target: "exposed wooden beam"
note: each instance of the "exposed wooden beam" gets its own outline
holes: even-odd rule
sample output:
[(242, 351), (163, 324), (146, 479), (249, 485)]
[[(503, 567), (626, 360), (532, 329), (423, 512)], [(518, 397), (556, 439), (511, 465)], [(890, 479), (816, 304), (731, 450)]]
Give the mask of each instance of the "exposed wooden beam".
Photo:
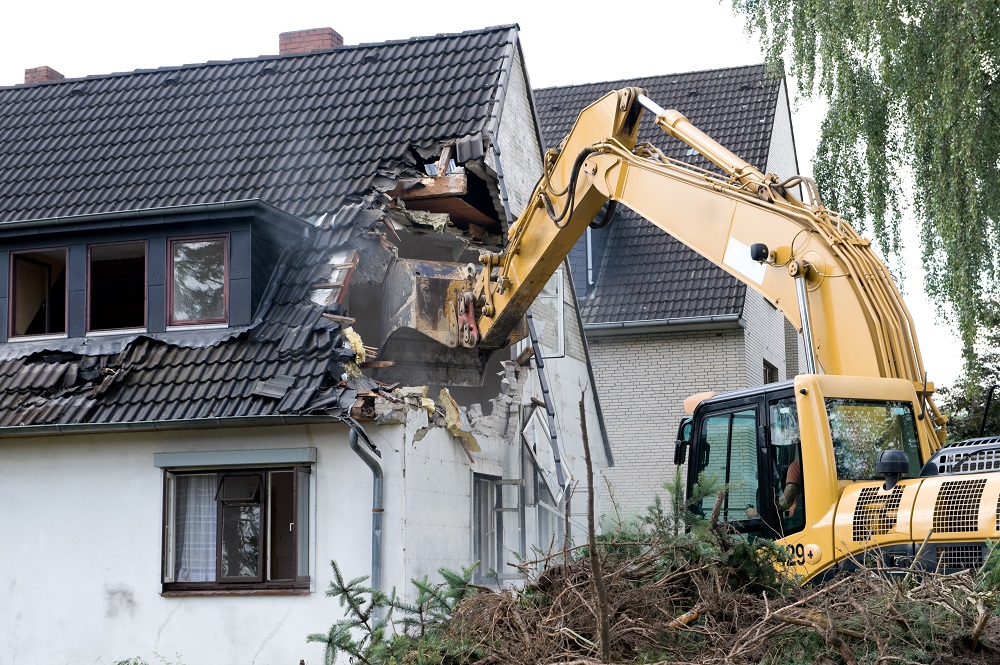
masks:
[(430, 198), (461, 196), (467, 194), (467, 178), (464, 170), (456, 173), (442, 176), (407, 179), (400, 179), (395, 187), (387, 194), (406, 200), (414, 200)]

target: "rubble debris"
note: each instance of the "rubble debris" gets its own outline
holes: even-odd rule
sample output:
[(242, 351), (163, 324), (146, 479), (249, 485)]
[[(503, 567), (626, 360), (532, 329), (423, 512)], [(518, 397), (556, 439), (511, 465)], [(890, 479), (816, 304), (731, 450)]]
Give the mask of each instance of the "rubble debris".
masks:
[(475, 437), (471, 432), (468, 422), (463, 416), (460, 407), (451, 395), (447, 388), (442, 388), (439, 399), (440, 404), (444, 410), (446, 427), (465, 450), (471, 462), (475, 461), (471, 453), (482, 452)]

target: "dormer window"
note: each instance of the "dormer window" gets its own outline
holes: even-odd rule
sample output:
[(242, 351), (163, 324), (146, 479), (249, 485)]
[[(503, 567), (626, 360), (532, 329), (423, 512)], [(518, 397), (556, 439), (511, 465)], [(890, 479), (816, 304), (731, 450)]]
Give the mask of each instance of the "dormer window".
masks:
[(10, 337), (17, 337), (33, 335), (54, 335), (66, 333), (66, 283), (67, 253), (65, 247), (40, 250), (11, 253), (10, 294)]
[(89, 249), (88, 266), (88, 332), (135, 329), (144, 329), (146, 325), (146, 290), (147, 251), (145, 242), (123, 242), (91, 245)]
[[(51, 338), (66, 338), (49, 348), (74, 348), (78, 338), (145, 334), (183, 337), (193, 329), (219, 329), (250, 326), (272, 280), (279, 275), (282, 252), (310, 241), (313, 225), (257, 200), (201, 205), (194, 214), (188, 207), (108, 215), (83, 216), (71, 227), (56, 221), (21, 234), (3, 229), (0, 235), (0, 342), (52, 345)], [(337, 301), (344, 294), (331, 292), (327, 295)]]
[(227, 285), (228, 263), (227, 240), (226, 236), (206, 237), (169, 240), (169, 260), (168, 273), (169, 277), (168, 308), (170, 326), (202, 324), (227, 323)]

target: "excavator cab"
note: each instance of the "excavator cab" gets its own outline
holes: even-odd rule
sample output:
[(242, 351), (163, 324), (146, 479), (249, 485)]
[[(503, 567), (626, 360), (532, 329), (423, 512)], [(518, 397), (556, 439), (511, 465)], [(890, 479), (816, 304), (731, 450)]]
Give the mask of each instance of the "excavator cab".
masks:
[[(858, 552), (883, 546), (895, 556), (904, 549), (913, 555), (914, 539), (900, 518), (911, 510), (919, 484), (920, 460), (932, 455), (933, 445), (918, 427), (921, 404), (912, 384), (906, 380), (818, 375), (802, 375), (787, 381), (702, 399), (681, 430), (690, 425), (691, 439), (678, 445), (688, 457), (687, 496), (700, 496), (696, 484), (727, 488), (718, 518), (745, 536), (770, 538), (789, 549), (792, 564), (804, 578), (852, 564)], [(717, 501), (715, 492), (691, 507), (695, 513), (708, 517)]]

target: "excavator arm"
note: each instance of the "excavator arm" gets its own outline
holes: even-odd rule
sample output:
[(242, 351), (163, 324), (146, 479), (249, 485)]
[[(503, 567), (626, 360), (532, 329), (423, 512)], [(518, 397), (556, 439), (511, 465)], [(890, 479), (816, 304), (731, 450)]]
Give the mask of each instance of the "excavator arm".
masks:
[[(907, 379), (924, 398), (929, 414), (921, 420), (933, 448), (944, 440), (944, 421), (929, 397), (934, 387), (926, 382), (913, 320), (888, 270), (866, 241), (835, 213), (824, 208), (811, 181), (798, 177), (783, 183), (753, 167), (695, 128), (682, 114), (657, 107), (639, 89), (629, 88), (607, 94), (583, 111), (558, 150), (546, 156), (544, 172), (524, 213), (509, 227), (507, 244), (500, 253), (483, 253), (478, 273), (466, 266), (461, 282), (452, 279), (445, 314), (449, 330), (432, 337), (448, 346), (495, 350), (511, 343), (513, 332), (536, 296), (607, 201), (619, 201), (756, 290), (782, 311), (806, 340), (807, 372)], [(652, 111), (664, 132), (686, 143), (721, 169), (722, 176), (669, 159), (652, 145), (635, 145), (642, 108)], [(425, 312), (403, 318), (426, 335), (432, 330), (431, 319), (442, 320), (439, 302)], [(810, 193), (808, 204), (795, 197), (790, 188), (800, 184)]]

